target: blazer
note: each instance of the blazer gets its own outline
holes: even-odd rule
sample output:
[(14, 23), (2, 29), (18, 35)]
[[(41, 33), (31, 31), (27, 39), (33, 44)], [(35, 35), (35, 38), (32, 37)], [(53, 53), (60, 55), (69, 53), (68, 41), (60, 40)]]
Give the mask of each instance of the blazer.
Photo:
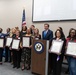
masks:
[(1, 33), (0, 34), (0, 38), (4, 38), (5, 36), (5, 34)]
[(42, 39), (45, 40), (51, 40), (53, 37), (53, 31), (52, 31), (49, 29), (45, 37), (44, 36), (44, 30), (42, 33)]
[[(0, 38), (3, 38), (4, 40), (4, 46), (5, 44), (5, 35), (2, 33), (0, 33)], [(0, 49), (4, 49), (2, 48), (0, 48)]]

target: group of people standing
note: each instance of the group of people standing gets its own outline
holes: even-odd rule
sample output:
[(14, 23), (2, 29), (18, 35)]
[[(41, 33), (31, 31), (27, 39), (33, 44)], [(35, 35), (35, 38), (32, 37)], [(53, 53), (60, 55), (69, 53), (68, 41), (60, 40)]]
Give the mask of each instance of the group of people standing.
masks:
[[(0, 48), (0, 65), (2, 65), (3, 64), (2, 59), (3, 55), (3, 51), (5, 48), (5, 62), (11, 62), (13, 64), (13, 68), (18, 68), (16, 69), (20, 68), (20, 65), (22, 70), (26, 69), (29, 70), (31, 66), (30, 67), (31, 63), (31, 50), (32, 44), (30, 44), (31, 45), (27, 48), (23, 48), (22, 45), (22, 40), (24, 36), (27, 36), (31, 38), (31, 39), (30, 43), (31, 43), (32, 39), (38, 38), (41, 39), (41, 35), (39, 34), (39, 30), (37, 27), (36, 29), (34, 25), (30, 25), (32, 26), (30, 28), (26, 28), (28, 27), (24, 25), (23, 27), (22, 25), (22, 30), (20, 31), (18, 27), (12, 28), (13, 29), (8, 28), (7, 31), (7, 33), (6, 34), (2, 33), (2, 28), (0, 28), (0, 38), (4, 38), (4, 43), (5, 43), (4, 46), (6, 47), (2, 48)], [(8, 47), (5, 45), (6, 43), (6, 38), (8, 37), (12, 37), (14, 39), (19, 39), (20, 41), (19, 49), (18, 50), (12, 49), (11, 44), (10, 47)]]
[[(51, 47), (53, 39), (54, 40), (64, 41), (63, 46), (61, 52), (61, 54), (59, 55), (52, 53), (49, 52), (49, 51), (48, 49), (49, 54), (49, 65), (48, 65), (50, 69), (49, 68), (49, 73), (53, 72), (53, 75), (61, 75), (62, 64), (63, 62), (65, 51), (66, 51), (68, 42), (71, 41), (76, 42), (76, 29), (72, 28), (70, 29), (68, 35), (66, 39), (62, 28), (60, 27), (57, 28), (55, 32), (55, 37), (53, 37), (53, 31), (49, 29), (49, 24), (44, 24), (44, 31), (42, 31), (42, 38), (40, 34), (39, 35), (39, 30), (37, 27), (36, 29), (34, 25), (30, 25), (32, 26), (30, 28), (26, 28), (28, 27), (24, 25), (23, 27), (22, 25), (22, 30), (20, 31), (18, 27), (12, 28), (13, 29), (8, 28), (7, 31), (7, 33), (5, 34), (2, 33), (2, 28), (0, 28), (0, 38), (4, 38), (5, 40), (5, 44), (6, 42), (6, 37), (12, 37), (14, 39), (20, 39), (20, 41), (19, 50), (12, 49), (11, 46), (9, 47), (0, 48), (0, 64), (2, 64), (2, 57), (3, 51), (5, 48), (5, 62), (12, 62), (13, 66), (13, 68), (18, 68), (16, 69), (20, 68), (20, 62), (21, 64), (21, 68), (22, 70), (27, 69), (28, 71), (31, 67), (31, 52), (32, 44), (31, 40), (32, 42), (32, 39), (36, 39), (36, 38), (44, 40), (48, 40), (50, 41), (50, 45), (49, 49)], [(66, 58), (68, 62), (68, 64), (70, 75), (76, 75), (76, 57), (74, 56), (66, 56)], [(23, 48), (22, 45), (22, 40), (23, 36), (27, 36), (31, 37), (30, 46), (27, 48)]]
[(54, 72), (51, 74), (56, 75), (61, 75), (62, 65), (64, 57), (66, 58), (68, 63), (69, 73), (71, 75), (76, 75), (76, 56), (66, 56), (65, 53), (67, 48), (68, 42), (73, 41), (71, 42), (76, 42), (76, 29), (72, 28), (70, 29), (67, 37), (65, 39), (65, 37), (62, 27), (58, 27), (56, 31), (55, 32), (55, 37), (53, 37), (53, 33), (49, 28), (49, 24), (44, 24), (44, 29), (45, 29), (42, 33), (42, 39), (45, 40), (50, 40), (50, 49), (52, 45), (52, 42), (53, 40), (64, 41), (61, 52), (60, 56), (59, 54), (52, 53), (51, 54), (49, 50), (49, 65), (48, 65), (50, 68), (50, 72)]

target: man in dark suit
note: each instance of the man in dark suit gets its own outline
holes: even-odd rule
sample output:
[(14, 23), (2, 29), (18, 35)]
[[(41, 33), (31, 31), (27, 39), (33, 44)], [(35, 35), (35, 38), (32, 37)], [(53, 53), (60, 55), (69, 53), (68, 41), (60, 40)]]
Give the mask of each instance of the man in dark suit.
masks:
[[(49, 28), (49, 24), (44, 24), (44, 29), (45, 29), (42, 33), (42, 39), (45, 40), (50, 40), (50, 42), (53, 38), (53, 30), (52, 32)], [(49, 56), (48, 61), (48, 75), (51, 73), (52, 69), (51, 63), (49, 63), (51, 58), (51, 54), (49, 52), (49, 54), (48, 58)]]
[(44, 24), (44, 29), (45, 29), (42, 33), (42, 39), (45, 40), (51, 40), (53, 37), (53, 30), (52, 32), (49, 28), (49, 24)]

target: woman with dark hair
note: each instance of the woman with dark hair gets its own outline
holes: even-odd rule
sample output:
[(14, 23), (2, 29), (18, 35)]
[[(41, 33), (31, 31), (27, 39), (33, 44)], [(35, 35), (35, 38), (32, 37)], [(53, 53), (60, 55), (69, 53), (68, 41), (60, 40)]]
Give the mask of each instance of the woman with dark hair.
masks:
[[(67, 56), (68, 63), (70, 75), (76, 75), (76, 57), (72, 56)], [(69, 34), (66, 40), (67, 41), (66, 45), (67, 45), (69, 41), (76, 42), (76, 30), (73, 28), (72, 27), (69, 31)]]
[(34, 32), (35, 26), (33, 25), (31, 25), (30, 29), (31, 31), (31, 33), (34, 37)]
[[(21, 61), (21, 69), (24, 70), (24, 69), (29, 70), (30, 69), (31, 61), (31, 44), (27, 49), (27, 47), (24, 48), (23, 46), (22, 50)], [(31, 32), (30, 28), (27, 29), (27, 34), (24, 36), (27, 36), (31, 38), (32, 35)], [(31, 41), (29, 42), (31, 43)]]
[[(62, 34), (64, 38), (65, 38), (65, 37), (62, 27), (58, 27), (58, 29), (62, 31)], [(67, 70), (63, 73), (68, 74), (69, 74), (69, 68), (67, 68)], [(66, 56), (63, 57), (66, 59)]]
[(55, 33), (55, 38), (53, 38), (52, 42), (53, 40), (64, 41), (63, 46), (61, 52), (61, 54), (59, 55), (52, 53), (51, 52), (51, 57), (50, 61), (52, 62), (51, 66), (52, 64), (53, 75), (61, 75), (61, 71), (63, 59), (65, 50), (66, 41), (62, 34), (62, 31), (58, 29), (57, 29)]
[(26, 35), (27, 31), (26, 33), (27, 29), (27, 26), (22, 26), (22, 31), (21, 29), (20, 36), (21, 38)]
[(65, 37), (62, 27), (58, 27), (58, 29), (62, 31), (62, 35), (65, 39)]

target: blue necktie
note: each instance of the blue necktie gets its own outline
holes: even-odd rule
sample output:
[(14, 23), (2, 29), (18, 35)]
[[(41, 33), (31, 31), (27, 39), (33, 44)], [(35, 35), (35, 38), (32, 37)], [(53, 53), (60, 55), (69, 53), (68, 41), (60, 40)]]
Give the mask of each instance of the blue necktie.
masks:
[(46, 31), (44, 31), (44, 38), (46, 35)]

